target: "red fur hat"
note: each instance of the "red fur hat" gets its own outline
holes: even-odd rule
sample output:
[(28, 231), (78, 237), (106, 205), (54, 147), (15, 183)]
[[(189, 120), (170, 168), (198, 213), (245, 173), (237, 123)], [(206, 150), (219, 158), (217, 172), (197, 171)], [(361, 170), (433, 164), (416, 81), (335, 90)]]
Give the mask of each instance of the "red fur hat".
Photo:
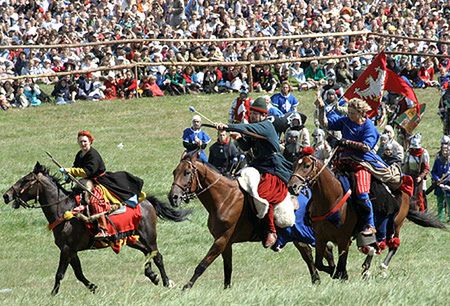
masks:
[(93, 143), (95, 138), (93, 136), (90, 132), (91, 131), (85, 130), (80, 130), (78, 133), (77, 139), (78, 138), (82, 136), (86, 136), (89, 140), (92, 144)]

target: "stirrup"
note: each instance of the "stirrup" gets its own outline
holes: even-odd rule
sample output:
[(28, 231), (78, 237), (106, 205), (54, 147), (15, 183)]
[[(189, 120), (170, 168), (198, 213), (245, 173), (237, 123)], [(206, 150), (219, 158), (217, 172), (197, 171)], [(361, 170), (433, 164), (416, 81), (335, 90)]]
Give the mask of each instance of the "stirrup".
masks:
[(371, 226), (367, 226), (367, 227), (363, 229), (363, 231), (359, 232), (362, 234), (360, 235), (367, 236), (371, 236), (375, 234), (377, 233), (375, 232), (377, 232), (375, 228)]

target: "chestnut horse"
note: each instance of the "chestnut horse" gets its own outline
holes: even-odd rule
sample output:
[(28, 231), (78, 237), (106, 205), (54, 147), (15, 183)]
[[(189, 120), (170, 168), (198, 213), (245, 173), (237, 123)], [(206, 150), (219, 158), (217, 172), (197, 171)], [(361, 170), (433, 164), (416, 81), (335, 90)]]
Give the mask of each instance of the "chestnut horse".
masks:
[[(231, 287), (232, 263), (232, 244), (241, 242), (254, 241), (261, 241), (260, 230), (260, 225), (253, 210), (248, 202), (248, 198), (241, 189), (237, 181), (223, 176), (214, 169), (198, 160), (196, 152), (187, 154), (183, 157), (173, 173), (174, 179), (169, 196), (170, 203), (176, 207), (183, 201), (195, 194), (208, 212), (208, 228), (214, 238), (214, 242), (206, 255), (196, 268), (193, 276), (183, 289), (189, 289), (219, 255), (222, 255), (224, 266), (224, 288)], [(321, 281), (314, 265), (311, 248), (307, 244), (295, 241), (294, 244), (301, 254), (308, 267), (313, 284)]]
[[(313, 222), (313, 227), (316, 234), (316, 253), (315, 266), (319, 270), (328, 272), (335, 267), (323, 266), (323, 258), (326, 246), (329, 241), (337, 244), (339, 257), (334, 278), (343, 279), (348, 279), (346, 266), (349, 247), (351, 243), (351, 239), (355, 233), (358, 220), (355, 210), (347, 201), (339, 207), (340, 201), (344, 196), (344, 192), (339, 181), (330, 169), (325, 166), (322, 162), (313, 156), (309, 155), (299, 159), (294, 165), (294, 172), (288, 184), (291, 193), (299, 193), (304, 186), (312, 189), (312, 198), (309, 212)], [(410, 210), (409, 197), (405, 192), (396, 192), (397, 200), (401, 200), (400, 206), (396, 200), (383, 203), (387, 198), (378, 193), (375, 198), (371, 197), (375, 212), (382, 205), (395, 205), (393, 216), (393, 229), (387, 233), (389, 251), (380, 268), (387, 269), (392, 258), (400, 244), (400, 229), (406, 217), (415, 223), (424, 227), (445, 228), (444, 224), (431, 215)], [(363, 276), (368, 274), (373, 254), (369, 253), (363, 265)], [(324, 217), (339, 212), (339, 227)], [(372, 189), (375, 184), (381, 184), (372, 179)]]
[[(56, 244), (60, 250), (60, 260), (55, 279), (52, 295), (57, 295), (60, 285), (69, 264), (73, 268), (76, 278), (86, 286), (91, 292), (95, 293), (97, 286), (89, 281), (83, 274), (80, 260), (77, 252), (98, 247), (94, 243), (93, 235), (88, 230), (85, 223), (75, 218), (65, 221), (62, 217), (66, 211), (70, 211), (75, 207), (76, 203), (74, 195), (64, 189), (56, 178), (49, 174), (46, 168), (37, 163), (33, 171), (23, 177), (7, 190), (3, 197), (6, 204), (14, 200), (13, 207), (17, 209), (21, 206), (33, 208), (41, 208), (48, 222), (52, 224), (59, 219), (63, 221), (55, 226), (53, 232)], [(157, 248), (156, 223), (157, 217), (178, 222), (185, 220), (190, 211), (184, 210), (175, 210), (153, 197), (149, 197), (140, 203), (142, 216), (137, 232), (139, 239), (136, 244), (127, 244), (131, 247), (142, 251), (147, 258), (144, 269), (144, 274), (156, 285), (159, 281), (158, 275), (151, 270), (151, 262), (152, 258), (160, 272), (164, 286), (168, 287), (174, 285), (166, 274), (163, 262), (163, 257)], [(30, 206), (27, 202), (33, 199), (38, 202), (40, 206)]]

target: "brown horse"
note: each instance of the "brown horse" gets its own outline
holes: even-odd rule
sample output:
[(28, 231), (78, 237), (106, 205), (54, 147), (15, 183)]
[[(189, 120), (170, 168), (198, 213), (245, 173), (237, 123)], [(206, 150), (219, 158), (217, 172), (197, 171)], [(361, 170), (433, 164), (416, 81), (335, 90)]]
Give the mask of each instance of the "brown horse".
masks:
[[(357, 225), (357, 215), (353, 207), (347, 201), (340, 207), (340, 200), (345, 196), (339, 180), (335, 176), (321, 161), (312, 156), (305, 156), (297, 161), (294, 167), (294, 172), (288, 184), (292, 193), (299, 193), (302, 188), (309, 187), (312, 191), (312, 200), (309, 212), (313, 222), (313, 227), (316, 234), (316, 255), (315, 264), (318, 270), (329, 272), (332, 267), (323, 266), (323, 258), (326, 246), (329, 241), (337, 244), (339, 257), (334, 278), (348, 279), (346, 267), (349, 247)], [(389, 251), (381, 267), (386, 270), (392, 258), (396, 252), (400, 243), (400, 230), (406, 217), (415, 223), (424, 227), (445, 228), (445, 225), (429, 214), (416, 212), (409, 209), (409, 196), (403, 192), (398, 192), (397, 196), (401, 203), (396, 207), (394, 215), (394, 233), (388, 233), (389, 243), (388, 241)], [(341, 226), (338, 227), (324, 217), (334, 212), (339, 213)], [(363, 265), (363, 274), (368, 273), (373, 255), (373, 253), (368, 255)], [(381, 206), (386, 204), (381, 202), (387, 200), (379, 195), (372, 200), (375, 211), (377, 206)], [(372, 180), (374, 185), (379, 183)], [(388, 205), (395, 205), (395, 202)]]
[[(55, 177), (49, 174), (46, 168), (37, 163), (33, 171), (20, 179), (11, 187), (7, 190), (3, 197), (6, 204), (13, 201), (13, 208), (26, 207), (41, 208), (49, 223), (52, 224), (63, 216), (64, 212), (72, 210), (75, 206), (74, 195), (63, 188)], [(165, 271), (162, 254), (158, 251), (156, 240), (156, 224), (157, 216), (166, 219), (174, 221), (181, 221), (185, 220), (190, 211), (181, 210), (177, 211), (150, 196), (140, 204), (142, 216), (137, 232), (139, 239), (136, 244), (129, 244), (129, 246), (142, 251), (147, 258), (145, 265), (144, 273), (156, 286), (159, 281), (158, 275), (151, 270), (151, 259), (160, 271), (163, 283), (167, 287), (172, 286), (173, 282), (169, 279)], [(82, 282), (91, 292), (95, 293), (97, 286), (86, 279), (82, 271), (80, 260), (77, 253), (84, 250), (101, 247), (94, 246), (93, 234), (89, 232), (85, 224), (76, 218), (62, 222), (53, 229), (53, 233), (56, 244), (60, 250), (60, 259), (52, 295), (57, 295), (60, 285), (69, 264), (73, 269), (78, 280)], [(33, 199), (39, 202), (39, 206), (30, 206), (27, 202)]]
[[(193, 276), (183, 289), (189, 289), (208, 267), (218, 256), (222, 255), (224, 266), (224, 285), (226, 289), (231, 286), (232, 264), (232, 244), (241, 242), (254, 241), (261, 241), (259, 224), (254, 212), (248, 202), (247, 197), (240, 188), (237, 181), (223, 176), (209, 166), (197, 160), (197, 154), (193, 152), (184, 156), (173, 173), (174, 179), (169, 196), (172, 205), (177, 206), (193, 194), (197, 196), (209, 214), (208, 221), (208, 228), (214, 238), (214, 242), (206, 255), (196, 268)], [(310, 246), (300, 242), (293, 243), (300, 252), (309, 269), (313, 284), (320, 281), (318, 273), (314, 265)]]

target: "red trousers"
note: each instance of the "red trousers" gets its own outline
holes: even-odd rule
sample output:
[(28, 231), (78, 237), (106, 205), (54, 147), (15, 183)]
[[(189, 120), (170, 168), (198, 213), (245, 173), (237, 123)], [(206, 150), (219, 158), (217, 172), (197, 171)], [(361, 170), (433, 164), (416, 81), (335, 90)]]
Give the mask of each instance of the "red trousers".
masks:
[(356, 194), (358, 195), (370, 192), (371, 174), (368, 170), (361, 166), (360, 166), (355, 169), (356, 187)]
[(277, 204), (281, 202), (286, 198), (288, 191), (286, 184), (278, 177), (272, 174), (268, 173), (263, 173), (258, 187), (258, 193), (260, 197), (266, 199), (269, 203), (269, 208), (268, 212), (264, 218), (265, 224), (266, 222), (268, 232), (276, 233), (276, 230), (274, 222), (274, 209), (273, 205)]

